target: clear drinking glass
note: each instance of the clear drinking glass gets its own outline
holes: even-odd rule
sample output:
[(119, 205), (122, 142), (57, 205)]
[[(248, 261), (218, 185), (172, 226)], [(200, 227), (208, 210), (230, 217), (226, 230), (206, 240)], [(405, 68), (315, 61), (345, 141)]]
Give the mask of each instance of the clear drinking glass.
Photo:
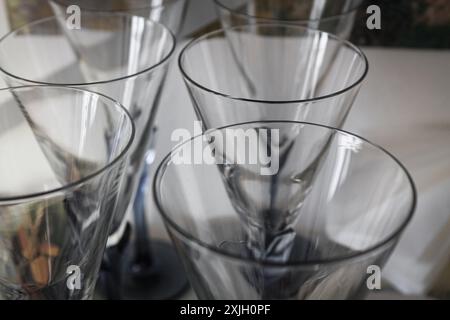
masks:
[(182, 51), (179, 58), (179, 65), (192, 99), (194, 107), (205, 128), (215, 128), (242, 122), (264, 120), (294, 120), (311, 122), (338, 127), (342, 126), (347, 116), (368, 71), (368, 62), (362, 51), (352, 44), (328, 33), (290, 24), (259, 24), (259, 23), (214, 31), (190, 42)]
[(401, 163), (386, 151), (364, 139), (341, 130), (315, 124), (290, 121), (261, 121), (241, 124), (210, 130), (179, 145), (164, 159), (158, 170), (153, 190), (155, 201), (162, 215), (171, 237), (183, 261), (192, 285), (200, 299), (344, 299), (359, 298), (369, 291), (367, 281), (374, 268), (382, 268), (415, 210), (416, 194), (412, 179)]
[[(133, 235), (127, 238), (126, 231), (117, 233), (113, 238), (118, 239), (121, 234), (120, 242), (115, 241), (114, 245), (108, 247), (99, 282), (99, 288), (104, 288), (108, 297), (112, 299), (136, 298), (165, 299), (176, 295), (187, 287), (187, 280), (183, 273), (179, 272), (181, 266), (172, 247), (166, 241), (150, 240), (145, 201), (147, 197), (147, 189), (148, 181), (153, 179), (150, 169), (153, 163), (157, 138), (157, 124), (151, 121), (151, 129), (148, 129), (150, 139), (146, 155), (142, 156), (143, 167), (140, 173), (139, 181), (132, 205), (132, 218), (124, 221), (122, 230), (128, 228)], [(50, 0), (51, 7), (57, 16), (64, 16), (71, 5), (77, 5), (81, 10), (81, 16), (85, 13), (126, 13), (156, 21), (170, 29), (174, 35), (178, 36), (182, 28), (186, 12), (187, 0), (104, 0), (100, 1), (92, 0)], [(60, 18), (60, 23), (64, 27), (66, 21)], [(104, 48), (105, 52), (109, 50), (108, 46)], [(118, 249), (122, 246), (126, 249)], [(123, 285), (118, 283), (123, 281)]]
[(324, 31), (334, 34), (343, 39), (349, 39), (358, 10), (363, 2), (363, 0), (291, 0), (287, 1), (273, 0), (214, 0), (223, 27), (226, 28), (234, 26), (258, 23), (271, 23), (286, 22)]
[(167, 27), (176, 35), (180, 32), (184, 21), (187, 1), (185, 0), (124, 0), (120, 1), (112, 0), (49, 0), (49, 2), (56, 15), (63, 15), (67, 13), (67, 8), (73, 5), (79, 6), (82, 12), (126, 12), (137, 16), (141, 16), (161, 23)]
[(73, 88), (33, 86), (0, 90), (0, 299), (87, 299), (92, 297), (109, 230), (116, 210), (119, 190), (134, 135), (134, 126), (128, 113), (120, 104), (105, 96), (88, 91)]
[(66, 16), (55, 16), (33, 22), (13, 31), (0, 39), (0, 71), (9, 86), (37, 84), (60, 85), (88, 89), (108, 96), (124, 105), (131, 115), (136, 126), (136, 137), (132, 149), (124, 187), (120, 196), (119, 208), (113, 225), (112, 232), (118, 228), (130, 203), (134, 199), (144, 165), (144, 161), (152, 135), (152, 127), (164, 82), (169, 59), (175, 48), (175, 40), (171, 32), (161, 24), (145, 18), (124, 13), (104, 13), (82, 12), (80, 29), (75, 29), (65, 22)]

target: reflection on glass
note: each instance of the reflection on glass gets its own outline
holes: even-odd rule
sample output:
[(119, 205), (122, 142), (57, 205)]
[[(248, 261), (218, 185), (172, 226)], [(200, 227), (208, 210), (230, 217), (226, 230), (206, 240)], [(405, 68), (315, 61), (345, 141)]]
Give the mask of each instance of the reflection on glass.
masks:
[(160, 23), (167, 27), (176, 35), (181, 31), (186, 11), (187, 0), (100, 0), (50, 0), (50, 3), (56, 15), (65, 15), (70, 6), (75, 5), (79, 6), (82, 12), (125, 12), (130, 14), (147, 18)]
[(180, 68), (193, 101), (196, 112), (206, 128), (214, 128), (242, 122), (262, 120), (292, 120), (305, 121), (341, 127), (349, 112), (368, 70), (368, 64), (363, 52), (349, 42), (342, 41), (330, 34), (324, 32), (286, 24), (256, 24), (215, 31), (194, 40), (185, 47), (179, 57)]
[(0, 70), (9, 86), (35, 84), (68, 85), (72, 87), (84, 88), (101, 93), (122, 103), (132, 116), (136, 126), (136, 138), (133, 146), (125, 183), (121, 196), (120, 207), (112, 229), (117, 230), (136, 191), (152, 133), (152, 127), (156, 113), (169, 59), (175, 47), (175, 41), (170, 31), (162, 25), (144, 18), (122, 13), (97, 13), (83, 12), (80, 29), (71, 29), (64, 23), (59, 23), (66, 18), (62, 16), (48, 18), (31, 23), (10, 33), (0, 40)]
[[(382, 149), (361, 138), (340, 130), (311, 123), (262, 121), (230, 126), (209, 131), (186, 142), (172, 151), (159, 167), (154, 185), (154, 196), (173, 241), (185, 265), (192, 285), (200, 299), (342, 299), (363, 297), (368, 291), (366, 284), (368, 267), (372, 265), (382, 268), (403, 230), (411, 218), (415, 205), (416, 197), (414, 185), (408, 173), (396, 159)], [(202, 162), (195, 161), (201, 153)]]
[(278, 0), (214, 0), (223, 27), (226, 28), (240, 25), (244, 25), (258, 23), (269, 23), (286, 22), (324, 31), (336, 35), (342, 39), (349, 39), (358, 10), (364, 0), (286, 0), (282, 1)]
[(92, 296), (102, 256), (116, 209), (118, 196), (129, 150), (134, 136), (134, 127), (131, 119), (125, 109), (110, 98), (87, 91), (60, 87), (24, 87), (0, 90), (0, 295), (0, 299), (88, 299)]

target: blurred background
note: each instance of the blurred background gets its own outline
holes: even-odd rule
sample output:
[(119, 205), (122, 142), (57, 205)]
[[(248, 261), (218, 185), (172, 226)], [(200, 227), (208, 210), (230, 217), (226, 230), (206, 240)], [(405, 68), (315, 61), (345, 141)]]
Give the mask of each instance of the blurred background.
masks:
[[(383, 16), (382, 30), (369, 30), (365, 27), (367, 18), (366, 10), (360, 10), (351, 38), (352, 42), (359, 45), (397, 47), (428, 48), (450, 48), (450, 1), (446, 0), (365, 0), (361, 8), (365, 9), (370, 5), (378, 5), (381, 9)], [(44, 17), (52, 15), (51, 10), (46, 0), (0, 0), (4, 4), (2, 10), (6, 16), (0, 23), (8, 23), (14, 29), (31, 21)], [(183, 33), (184, 36), (201, 33), (219, 26), (216, 16), (213, 0), (191, 0), (189, 6)], [(117, 8), (125, 7), (125, 1), (116, 0)], [(287, 3), (292, 0), (282, 0)]]

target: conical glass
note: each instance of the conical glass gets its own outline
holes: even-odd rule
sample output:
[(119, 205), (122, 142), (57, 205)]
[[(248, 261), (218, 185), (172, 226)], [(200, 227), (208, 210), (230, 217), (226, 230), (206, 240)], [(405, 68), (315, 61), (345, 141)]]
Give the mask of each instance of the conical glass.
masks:
[(8, 85), (40, 84), (61, 85), (87, 89), (109, 96), (125, 106), (131, 115), (136, 126), (136, 138), (132, 148), (125, 184), (120, 197), (119, 210), (112, 229), (117, 230), (129, 205), (134, 198), (152, 134), (152, 127), (164, 82), (169, 59), (175, 48), (175, 40), (171, 32), (163, 25), (145, 18), (124, 13), (104, 13), (82, 12), (80, 29), (75, 29), (65, 22), (66, 16), (56, 16), (33, 22), (4, 36), (0, 41), (0, 70)]
[(36, 86), (5, 89), (0, 89), (0, 299), (90, 299), (92, 295), (107, 239), (117, 206), (119, 193), (134, 135), (134, 125), (128, 113), (120, 104), (105, 96), (88, 91), (73, 88)]
[(84, 12), (126, 12), (137, 16), (141, 16), (159, 22), (167, 27), (176, 35), (180, 32), (185, 18), (187, 0), (123, 0), (119, 1), (115, 0), (49, 0), (50, 4), (56, 15), (65, 15), (69, 6), (76, 5)]
[(362, 138), (341, 130), (310, 123), (287, 121), (279, 122), (265, 121), (240, 124), (207, 131), (174, 148), (159, 167), (153, 189), (155, 201), (162, 215), (170, 235), (183, 261), (192, 285), (200, 299), (346, 299), (361, 298), (371, 289), (378, 288), (383, 266), (412, 216), (416, 202), (416, 193), (412, 179), (401, 163), (386, 151)]
[(290, 24), (253, 24), (214, 31), (190, 42), (182, 51), (179, 58), (179, 65), (190, 93), (197, 116), (202, 120), (205, 128), (215, 128), (242, 122), (264, 120), (294, 120), (311, 122), (338, 127), (342, 126), (350, 110), (368, 70), (368, 62), (362, 51), (349, 42), (340, 39), (328, 33)]
[(244, 25), (258, 23), (273, 23), (286, 22), (311, 28), (316, 29), (334, 34), (343, 39), (349, 39), (358, 10), (363, 2), (363, 0), (291, 0), (287, 1), (273, 0), (214, 0), (223, 27), (226, 28), (240, 25)]

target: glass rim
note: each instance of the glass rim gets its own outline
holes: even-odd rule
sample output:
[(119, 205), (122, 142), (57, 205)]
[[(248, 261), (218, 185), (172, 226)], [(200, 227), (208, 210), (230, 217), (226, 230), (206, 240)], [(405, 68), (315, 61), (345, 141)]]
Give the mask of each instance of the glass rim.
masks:
[[(253, 24), (248, 24), (218, 29), (207, 33), (191, 40), (183, 47), (178, 57), (178, 66), (183, 77), (188, 82), (206, 92), (229, 99), (238, 101), (269, 104), (283, 104), (306, 103), (324, 100), (339, 96), (351, 90), (361, 84), (368, 74), (369, 67), (369, 63), (367, 58), (363, 51), (357, 46), (347, 40), (342, 39), (330, 33), (316, 29), (288, 23), (251, 23)], [(357, 80), (342, 89), (326, 94), (311, 98), (301, 99), (279, 100), (273, 100), (255, 99), (236, 96), (211, 89), (204, 85), (194, 80), (188, 73), (183, 66), (183, 59), (187, 51), (197, 44), (209, 38), (212, 38), (220, 34), (225, 35), (226, 30), (227, 31), (237, 30), (253, 26), (266, 27), (289, 28), (303, 30), (309, 32), (324, 34), (327, 34), (327, 37), (332, 39), (348, 47), (362, 59), (364, 66), (364, 70), (361, 75)]]
[(266, 18), (258, 16), (255, 16), (239, 12), (231, 8), (223, 3), (223, 0), (213, 0), (217, 6), (229, 12), (239, 16), (244, 17), (261, 20), (277, 22), (303, 23), (309, 22), (326, 21), (338, 18), (351, 13), (355, 12), (360, 9), (363, 5), (364, 1), (362, 0), (356, 5), (351, 7), (343, 12), (339, 14), (327, 16), (323, 18), (311, 19), (286, 19)]
[(69, 92), (83, 92), (98, 96), (106, 101), (106, 108), (112, 108), (113, 105), (116, 110), (120, 111), (125, 117), (130, 126), (130, 135), (128, 141), (119, 154), (109, 161), (99, 169), (87, 175), (87, 176), (57, 188), (54, 188), (49, 190), (9, 197), (0, 197), (0, 204), (14, 202), (19, 202), (49, 196), (61, 192), (61, 191), (72, 190), (96, 178), (113, 167), (125, 157), (126, 157), (134, 141), (135, 135), (135, 125), (129, 112), (121, 103), (103, 94), (89, 90), (65, 86), (31, 86), (23, 86), (0, 88), (0, 94), (7, 91), (12, 92), (23, 89), (42, 90), (65, 90)]
[[(176, 47), (176, 39), (171, 30), (161, 23), (144, 17), (128, 13), (120, 12), (88, 12), (87, 15), (113, 17), (127, 17), (129, 18), (134, 17), (145, 20), (146, 23), (150, 23), (154, 26), (158, 26), (168, 34), (172, 42), (170, 49), (166, 55), (157, 62), (137, 72), (131, 74), (100, 81), (87, 82), (59, 83), (27, 79), (26, 77), (16, 75), (6, 70), (2, 65), (0, 60), (0, 72), (2, 72), (8, 76), (25, 83), (33, 85), (62, 86), (73, 86), (80, 87), (112, 83), (135, 78), (154, 70), (167, 63), (175, 51)], [(58, 23), (58, 18), (66, 18), (62, 15), (56, 15), (36, 20), (21, 26), (18, 28), (7, 33), (0, 38), (0, 47), (5, 40), (17, 33), (35, 26), (52, 20)]]
[[(187, 0), (164, 0), (162, 1), (166, 3), (162, 3), (157, 5), (145, 5), (131, 8), (123, 9), (99, 9), (84, 7), (80, 7), (81, 10), (85, 10), (91, 12), (103, 12), (107, 13), (112, 12), (124, 12), (124, 10), (133, 10), (152, 9), (156, 9), (164, 7), (170, 4), (176, 2), (185, 1)], [(72, 4), (64, 3), (64, 1), (58, 0), (50, 0), (50, 1), (63, 6), (78, 5), (79, 7), (79, 4), (71, 3)]]
[[(277, 121), (266, 120), (268, 121), (252, 121), (228, 125), (218, 128), (208, 130), (177, 145), (166, 155), (158, 166), (152, 186), (152, 191), (154, 202), (164, 221), (168, 225), (187, 242), (203, 248), (215, 254), (225, 258), (258, 266), (275, 267), (296, 267), (296, 268), (338, 264), (341, 263), (361, 259), (388, 245), (398, 237), (405, 229), (413, 217), (417, 203), (417, 190), (413, 178), (405, 166), (391, 153), (384, 148), (356, 134), (340, 129), (320, 124), (298, 121), (283, 120)], [(209, 132), (219, 131), (240, 126), (256, 124), (293, 124), (306, 125), (310, 127), (318, 127), (341, 134), (345, 134), (359, 139), (366, 144), (370, 145), (395, 162), (403, 172), (409, 183), (412, 198), (410, 207), (407, 214), (401, 223), (390, 234), (366, 249), (358, 252), (325, 259), (320, 259), (305, 261), (295, 261), (282, 263), (278, 262), (261, 260), (253, 258), (246, 258), (239, 255), (223, 250), (197, 238), (176, 223), (164, 209), (162, 202), (159, 196), (159, 190), (171, 158), (172, 153), (187, 144), (202, 137)]]

